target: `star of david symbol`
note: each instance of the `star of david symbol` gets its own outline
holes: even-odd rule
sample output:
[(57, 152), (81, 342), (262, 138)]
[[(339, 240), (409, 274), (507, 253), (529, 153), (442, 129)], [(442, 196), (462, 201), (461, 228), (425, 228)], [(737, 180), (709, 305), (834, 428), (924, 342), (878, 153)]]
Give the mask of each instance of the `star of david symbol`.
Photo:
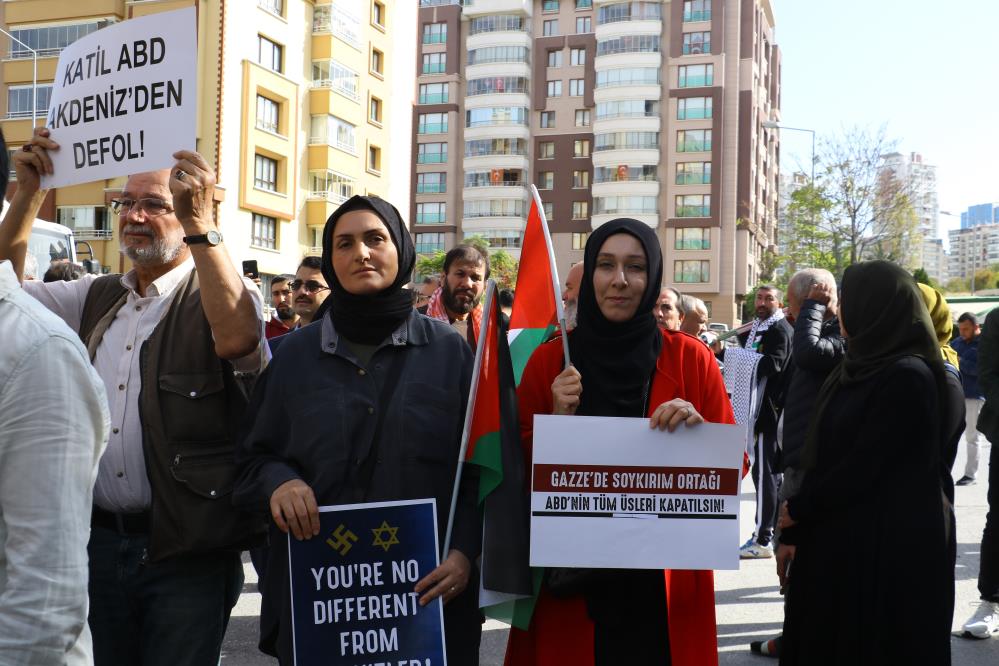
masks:
[[(374, 540), (372, 545), (376, 547), (382, 547), (386, 553), (391, 546), (400, 543), (396, 535), (398, 527), (392, 527), (388, 525), (387, 521), (383, 521), (380, 527), (371, 530), (374, 534)], [(386, 540), (386, 532), (388, 536)]]

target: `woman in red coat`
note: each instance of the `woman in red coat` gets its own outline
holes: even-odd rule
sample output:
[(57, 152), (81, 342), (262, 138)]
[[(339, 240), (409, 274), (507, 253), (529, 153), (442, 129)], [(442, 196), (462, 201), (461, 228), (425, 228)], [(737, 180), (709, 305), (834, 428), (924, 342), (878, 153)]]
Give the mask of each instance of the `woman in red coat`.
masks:
[[(522, 441), (529, 466), (531, 458), (534, 414), (650, 417), (650, 426), (672, 431), (683, 422), (687, 428), (701, 422), (735, 423), (718, 367), (707, 347), (694, 337), (675, 331), (660, 331), (652, 313), (662, 281), (662, 257), (656, 234), (646, 225), (633, 219), (618, 219), (604, 224), (591, 234), (585, 249), (584, 270), (578, 297), (578, 325), (568, 338), (573, 367), (563, 368), (561, 342), (542, 345), (528, 362), (518, 393)], [(712, 571), (596, 570), (582, 581), (583, 593), (558, 599), (543, 585), (528, 632), (512, 628), (506, 656), (506, 666), (600, 666), (627, 663), (637, 666), (707, 666), (718, 664)]]

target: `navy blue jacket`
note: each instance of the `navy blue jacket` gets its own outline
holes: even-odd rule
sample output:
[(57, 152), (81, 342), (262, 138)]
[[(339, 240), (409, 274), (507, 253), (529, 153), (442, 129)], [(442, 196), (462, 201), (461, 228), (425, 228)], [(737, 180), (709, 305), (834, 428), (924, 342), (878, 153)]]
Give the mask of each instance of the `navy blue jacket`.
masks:
[(980, 336), (976, 336), (969, 342), (958, 336), (951, 341), (950, 345), (958, 354), (960, 361), (960, 373), (965, 397), (971, 399), (981, 399), (985, 397), (978, 384), (978, 349)]

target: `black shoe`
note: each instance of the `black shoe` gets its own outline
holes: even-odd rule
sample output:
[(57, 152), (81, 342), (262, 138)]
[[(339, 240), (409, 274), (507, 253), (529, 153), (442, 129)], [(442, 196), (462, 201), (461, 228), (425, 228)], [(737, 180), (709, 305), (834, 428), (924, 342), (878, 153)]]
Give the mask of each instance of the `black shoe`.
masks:
[(955, 484), (957, 486), (962, 486), (971, 485), (976, 483), (975, 477), (965, 475), (960, 478)]
[(780, 658), (780, 648), (782, 637), (780, 635), (766, 641), (754, 641), (750, 643), (750, 649), (753, 654), (775, 658)]

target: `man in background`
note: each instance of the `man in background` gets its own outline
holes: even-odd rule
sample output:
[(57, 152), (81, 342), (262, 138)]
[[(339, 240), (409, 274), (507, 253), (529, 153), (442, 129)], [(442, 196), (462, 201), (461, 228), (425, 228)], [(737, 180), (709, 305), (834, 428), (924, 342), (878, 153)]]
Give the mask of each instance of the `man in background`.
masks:
[(294, 279), (289, 285), (292, 291), (294, 313), (298, 318), (298, 323), (292, 328), (299, 328), (311, 324), (317, 312), (329, 294), (329, 288), (321, 271), (321, 258), (316, 256), (305, 256), (299, 266)]
[(481, 300), (489, 274), (489, 257), (474, 245), (460, 244), (451, 249), (445, 256), (441, 285), (432, 295), (425, 309), (418, 310), (432, 318), (447, 322), (464, 337), (474, 351), (476, 346), (482, 314)]
[(965, 396), (966, 414), (965, 436), (967, 448), (967, 457), (964, 475), (954, 484), (957, 486), (963, 486), (975, 483), (979, 466), (980, 450), (980, 440), (978, 428), (978, 418), (984, 400), (984, 396), (979, 386), (978, 375), (978, 353), (981, 330), (976, 317), (973, 313), (965, 312), (958, 319), (959, 336), (951, 341), (950, 345), (958, 354), (960, 361), (960, 373)]
[(669, 287), (664, 287), (661, 292), (653, 311), (660, 329), (675, 331), (680, 330), (680, 325), (682, 317), (679, 307), (681, 297), (678, 291)]
[(576, 327), (577, 319), (577, 303), (579, 287), (583, 272), (583, 262), (578, 262), (571, 267), (566, 276), (564, 288), (562, 295), (564, 310), (564, 315), (567, 330), (571, 331)]
[(294, 276), (283, 274), (273, 278), (271, 282), (271, 304), (275, 311), (274, 315), (266, 324), (265, 333), (268, 340), (284, 334), (294, 329), (298, 323), (299, 318), (292, 305), (292, 290), (289, 284), (294, 280)]

